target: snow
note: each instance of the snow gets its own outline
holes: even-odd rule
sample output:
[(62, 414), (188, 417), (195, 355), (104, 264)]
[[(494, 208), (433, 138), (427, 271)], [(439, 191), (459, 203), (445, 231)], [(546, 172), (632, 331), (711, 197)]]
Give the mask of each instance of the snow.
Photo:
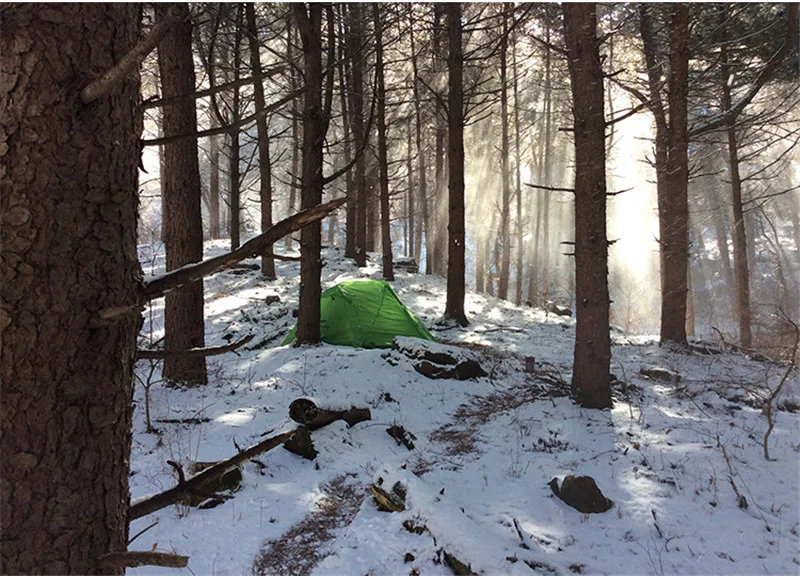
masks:
[[(207, 346), (221, 345), (251, 333), (256, 336), (245, 349), (208, 359), (209, 384), (202, 388), (179, 389), (161, 384), (157, 365), (150, 379), (151, 414), (159, 434), (145, 432), (143, 385), (136, 386), (130, 489), (134, 500), (175, 486), (174, 472), (166, 462), (216, 461), (234, 456), (237, 445), (243, 449), (295, 426), (288, 418), (288, 405), (297, 397), (312, 397), (332, 406), (370, 406), (372, 419), (349, 428), (341, 420), (311, 433), (318, 455), (313, 463), (278, 447), (257, 457), (264, 466), (244, 465), (242, 489), (220, 506), (205, 510), (174, 505), (131, 522), (130, 536), (158, 521), (129, 545), (131, 550), (159, 550), (190, 556), (188, 570), (147, 567), (128, 570), (130, 574), (250, 575), (257, 557), (325, 503), (331, 483), (342, 477), (358, 496), (350, 522), (341, 522), (318, 548), (319, 561), (304, 563), (313, 575), (372, 574), (453, 574), (442, 561), (442, 549), (481, 574), (800, 574), (800, 415), (780, 410), (769, 442), (771, 461), (764, 460), (762, 442), (768, 424), (758, 408), (750, 406), (776, 386), (786, 368), (732, 354), (704, 354), (660, 348), (655, 339), (614, 332), (612, 373), (628, 386), (616, 389), (612, 411), (582, 410), (563, 395), (571, 370), (575, 321), (468, 291), (465, 308), (472, 324), (466, 328), (436, 326), (445, 302), (445, 282), (442, 278), (400, 273), (393, 285), (401, 300), (419, 316), (437, 338), (468, 347), (490, 376), (470, 381), (430, 380), (414, 371), (411, 360), (398, 352), (331, 346), (296, 348), (278, 346), (295, 321), (299, 275), (298, 263), (277, 263), (279, 279), (266, 283), (257, 271), (225, 271), (205, 280)], [(604, 514), (583, 515), (553, 496), (547, 482), (568, 475), (590, 475), (615, 506)], [(362, 270), (351, 265), (336, 248), (325, 250), (324, 287), (362, 276), (380, 278), (379, 254)], [(386, 490), (398, 482), (408, 491), (405, 512), (379, 512), (368, 488), (381, 477)], [(163, 336), (163, 299), (145, 317), (144, 339), (153, 343)], [(385, 431), (395, 423), (416, 436), (414, 451), (397, 444)], [(649, 379), (639, 373), (642, 368), (661, 368), (681, 377), (672, 381)], [(148, 255), (149, 274), (163, 273), (163, 257)], [(157, 419), (207, 418), (196, 424), (157, 423)], [(224, 243), (207, 243), (206, 257), (222, 253)], [(537, 374), (524, 373), (525, 357), (535, 357)], [(729, 477), (749, 503), (740, 509)], [(150, 362), (139, 362), (138, 375), (147, 382)], [(790, 393), (783, 400), (797, 397), (798, 375), (793, 374)], [(403, 524), (426, 527), (421, 534), (409, 532)], [(267, 306), (265, 296), (278, 294), (281, 301)]]

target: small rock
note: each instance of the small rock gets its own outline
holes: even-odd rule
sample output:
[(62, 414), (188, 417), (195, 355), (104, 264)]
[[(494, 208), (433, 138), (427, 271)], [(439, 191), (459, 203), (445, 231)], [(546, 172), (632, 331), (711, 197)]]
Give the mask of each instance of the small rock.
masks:
[(571, 476), (567, 476), (563, 479), (560, 489), (556, 477), (550, 481), (549, 485), (554, 494), (567, 504), (581, 512), (586, 513), (600, 513), (605, 512), (613, 506), (613, 502), (604, 496), (596, 484), (593, 478), (588, 476), (583, 476), (577, 477)]

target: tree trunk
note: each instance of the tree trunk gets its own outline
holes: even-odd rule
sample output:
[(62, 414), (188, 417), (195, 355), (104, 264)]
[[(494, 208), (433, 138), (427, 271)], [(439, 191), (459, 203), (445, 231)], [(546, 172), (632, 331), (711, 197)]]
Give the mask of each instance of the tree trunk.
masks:
[(449, 3), (444, 5), (446, 17), (448, 36), (448, 104), (449, 218), (448, 229), (449, 237), (447, 273), (447, 290), (445, 315), (463, 326), (469, 325), (464, 310), (465, 288), (465, 261), (464, 144), (463, 134), (464, 122), (463, 97), (463, 59), (461, 9), (461, 3)]
[[(736, 118), (732, 117), (727, 124), (728, 163), (733, 214), (733, 249), (736, 301), (736, 309), (739, 326), (739, 342), (742, 347), (751, 348), (752, 344), (751, 321), (752, 316), (750, 302), (749, 273), (747, 243), (742, 197), (742, 185), (739, 167), (738, 148), (738, 143), (736, 131)], [(732, 107), (731, 89), (729, 84), (731, 73), (728, 61), (727, 46), (723, 44), (720, 51), (720, 62), (722, 95), (722, 113), (729, 112)]]
[[(447, 265), (445, 256), (448, 240), (443, 231), (443, 224), (448, 212), (445, 195), (445, 140), (447, 133), (449, 119), (437, 98), (437, 106), (435, 138), (435, 188), (432, 200), (432, 218), (428, 251), (431, 263), (431, 272), (444, 276)], [(444, 32), (441, 21), (445, 4), (435, 2), (434, 9), (433, 48), (434, 68), (437, 78), (444, 75), (447, 60), (443, 53), (443, 40)]]
[(136, 250), (137, 172), (141, 126), (138, 73), (132, 74), (89, 105), (81, 104), (79, 90), (114, 66), (136, 44), (140, 9), (135, 4), (56, 4), (47, 11), (34, 4), (20, 4), (4, 12), (0, 49), (5, 80), (0, 87), (0, 133), (4, 134), (3, 160), (0, 164), (0, 260), (0, 381), (0, 565), (6, 574), (125, 574), (123, 566), (102, 564), (103, 555), (127, 550), (127, 514), (133, 363), (140, 318), (133, 316), (108, 324), (97, 324), (98, 310), (137, 302), (140, 271)]
[(501, 225), (500, 237), (502, 244), (502, 256), (498, 289), (498, 297), (502, 299), (508, 299), (508, 290), (509, 286), (511, 254), (510, 237), (510, 202), (509, 147), (508, 96), (507, 76), (508, 18), (505, 13), (506, 5), (502, 4), (500, 8), (503, 12), (503, 19), (502, 34), (500, 44), (500, 92), (501, 114), (501, 168), (502, 188)]
[[(300, 149), (299, 120), (300, 113), (298, 107), (298, 98), (292, 100), (292, 128), (291, 132), (292, 144), (292, 159), (287, 211), (286, 216), (288, 217), (295, 213), (296, 209), (296, 197), (297, 191), (300, 185), (299, 168)], [(290, 19), (287, 28), (287, 59), (292, 65), (290, 73), (290, 87), (293, 92), (298, 90), (297, 72), (294, 66), (294, 41), (291, 23)], [(286, 237), (285, 246), (285, 250), (292, 250), (293, 242), (291, 235)]]
[(385, 112), (386, 102), (384, 76), (383, 49), (381, 10), (376, 2), (372, 6), (373, 10), (376, 57), (376, 65), (375, 69), (377, 89), (378, 160), (379, 168), (381, 221), (383, 278), (390, 281), (394, 280), (390, 223), (390, 208), (387, 145), (387, 134)]
[(687, 344), (685, 327), (688, 263), (689, 256), (688, 247), (688, 112), (687, 108), (689, 43), (689, 4), (673, 4), (673, 15), (670, 27), (670, 69), (668, 80), (669, 123), (668, 156), (666, 166), (667, 185), (664, 196), (663, 209), (659, 208), (659, 218), (663, 259), (663, 281), (661, 323), (661, 342), (670, 341), (681, 344)]
[[(553, 148), (552, 139), (552, 85), (551, 62), (552, 58), (549, 46), (551, 31), (548, 23), (545, 39), (548, 44), (545, 50), (545, 118), (544, 127), (545, 131), (543, 147), (542, 178), (544, 186), (550, 186), (552, 182), (552, 152)], [(551, 254), (550, 243), (550, 208), (551, 192), (541, 191), (542, 234), (541, 267), (541, 305), (545, 306), (549, 299), (550, 277), (550, 258)]]
[[(162, 176), (169, 217), (166, 222), (166, 270), (170, 271), (201, 260), (203, 255), (203, 243), (201, 209), (201, 195), (197, 143), (195, 139), (186, 139), (165, 144), (165, 172)], [(204, 311), (203, 282), (198, 282), (167, 294), (165, 298), (165, 350), (181, 350), (204, 347)], [(194, 92), (195, 84), (191, 23), (187, 5), (180, 5), (185, 15), (159, 45), (158, 55), (163, 97), (170, 98)], [(172, 357), (164, 360), (163, 375), (165, 379), (192, 385), (204, 385), (207, 379), (205, 358)], [(163, 108), (164, 133), (168, 136), (192, 132), (197, 129), (195, 99), (184, 99)], [(164, 17), (170, 8), (168, 4), (159, 4), (156, 8), (157, 16)]]
[[(236, 126), (241, 119), (240, 100), (240, 92), (237, 84), (232, 90), (231, 123), (234, 127), (229, 132), (230, 144), (229, 167), (230, 234), (232, 252), (241, 245), (241, 188), (239, 128)], [(233, 72), (233, 81), (237, 83), (240, 78), (241, 44), (242, 38), (242, 21), (241, 6), (238, 6), (234, 24), (235, 28), (232, 60)]]
[[(261, 211), (260, 225), (262, 233), (273, 226), (272, 203), (272, 176), (268, 122), (266, 115), (261, 115), (256, 120), (259, 155), (259, 170), (260, 180), (259, 195)], [(250, 2), (245, 5), (248, 33), (250, 61), (254, 82), (254, 98), (256, 109), (261, 110), (266, 107), (263, 87), (261, 61), (255, 14), (254, 3)], [(263, 277), (271, 280), (276, 278), (274, 258), (270, 255), (264, 255), (262, 259), (261, 269)]]
[(611, 408), (608, 267), (608, 250), (606, 220), (605, 130), (603, 76), (596, 34), (595, 4), (566, 3), (562, 5), (564, 19), (564, 28), (573, 98), (575, 153), (575, 216), (576, 302), (576, 334), (572, 389), (580, 404), (588, 408)]
[[(347, 21), (344, 17), (345, 11), (345, 4), (339, 5), (341, 26), (340, 41), (340, 52), (343, 56), (339, 58), (338, 69), (340, 81), (340, 104), (342, 112), (343, 138), (343, 148), (345, 165), (349, 165), (352, 159), (351, 146), (352, 132), (350, 128), (351, 122), (351, 116), (348, 101), (349, 88), (351, 84), (351, 76), (348, 72), (347, 63), (350, 57), (350, 53), (346, 39), (348, 35)], [(345, 258), (355, 258), (356, 233), (357, 222), (356, 217), (356, 208), (357, 200), (354, 182), (353, 169), (349, 169), (345, 175), (347, 204), (346, 209), (346, 219)]]
[(521, 146), (519, 110), (520, 106), (518, 90), (518, 72), (516, 52), (516, 31), (512, 35), (512, 61), (514, 108), (515, 143), (515, 171), (516, 203), (516, 237), (517, 251), (515, 297), (515, 303), (518, 307), (522, 302), (524, 258), (524, 243), (521, 178)]
[[(309, 209), (321, 203), (323, 188), (323, 147), (326, 125), (322, 105), (322, 56), (321, 23), (322, 5), (310, 3), (307, 12), (305, 4), (293, 4), (303, 47), (304, 67), (303, 155), (301, 209)], [(321, 222), (316, 222), (301, 229), (301, 280), (298, 325), (296, 335), (296, 344), (316, 344), (320, 342), (321, 252)]]
[(356, 188), (356, 223), (355, 262), (360, 267), (366, 266), (367, 228), (367, 206), (368, 200), (366, 176), (366, 156), (363, 152), (364, 141), (366, 137), (363, 118), (363, 100), (364, 92), (363, 69), (363, 27), (361, 11), (361, 5), (354, 3), (349, 5), (350, 13), (350, 47), (348, 51), (351, 60), (352, 76), (352, 81), (349, 87), (350, 99), (350, 106), (354, 145), (357, 151), (361, 151), (356, 162), (355, 184)]
[(657, 41), (651, 6), (643, 3), (640, 7), (641, 33), (647, 65), (651, 107), (656, 121), (655, 156), (660, 237), (661, 289), (661, 342), (686, 343), (685, 319), (686, 315), (686, 286), (688, 270), (688, 142), (687, 113), (689, 9), (687, 4), (672, 4), (673, 20), (670, 27), (670, 44), (667, 104), (669, 112), (669, 123), (661, 95), (662, 66), (659, 62)]
[[(419, 265), (421, 257), (422, 229), (424, 225), (426, 240), (426, 247), (431, 246), (430, 223), (430, 217), (428, 207), (427, 179), (422, 117), (422, 105), (420, 101), (418, 60), (415, 48), (414, 23), (413, 16), (413, 5), (408, 3), (409, 25), (409, 34), (413, 75), (412, 92), (413, 96), (415, 129), (418, 172), (418, 197), (421, 210), (422, 222), (417, 228), (414, 256), (415, 260)], [(430, 273), (430, 252), (428, 250), (426, 260), (426, 273)]]
[(414, 194), (413, 161), (412, 157), (413, 147), (412, 122), (409, 120), (407, 124), (407, 155), (406, 162), (408, 189), (406, 199), (406, 213), (408, 225), (408, 229), (406, 249), (406, 255), (418, 262), (415, 257), (416, 251), (416, 245), (415, 241), (416, 231), (416, 217), (415, 212), (416, 208)]
[[(209, 231), (211, 239), (217, 239), (221, 238), (220, 222), (220, 175), (219, 164), (220, 160), (219, 145), (219, 136), (213, 136), (209, 138), (209, 155), (210, 169), (209, 192), (209, 219), (210, 227)], [(210, 116), (210, 128), (216, 128), (220, 126), (213, 112)]]

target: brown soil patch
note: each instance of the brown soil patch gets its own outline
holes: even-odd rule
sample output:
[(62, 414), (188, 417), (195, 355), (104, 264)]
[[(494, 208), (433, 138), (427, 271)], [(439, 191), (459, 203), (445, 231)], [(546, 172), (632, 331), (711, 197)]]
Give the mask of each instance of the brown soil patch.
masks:
[(336, 478), (323, 488), (325, 495), (318, 505), (317, 509), (283, 535), (279, 540), (266, 543), (253, 563), (253, 574), (265, 576), (308, 576), (326, 555), (319, 552), (324, 543), (333, 539), (335, 529), (349, 525), (366, 497), (364, 486), (348, 484), (346, 475)]

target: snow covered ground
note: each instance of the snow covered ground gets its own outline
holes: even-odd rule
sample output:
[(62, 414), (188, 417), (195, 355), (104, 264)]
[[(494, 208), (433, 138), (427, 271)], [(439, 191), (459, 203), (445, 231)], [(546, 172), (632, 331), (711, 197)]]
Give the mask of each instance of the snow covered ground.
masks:
[[(277, 282), (262, 282), (258, 271), (228, 270), (205, 280), (207, 345), (213, 347), (252, 333), (255, 337), (244, 350), (208, 359), (209, 386), (181, 390), (159, 383), (159, 366), (139, 361), (137, 372), (150, 386), (152, 420), (159, 433), (145, 432), (143, 385), (137, 383), (130, 485), (133, 500), (173, 487), (177, 481), (168, 462), (221, 461), (268, 437), (293, 428), (287, 406), (297, 397), (310, 396), (338, 404), (370, 406), (372, 419), (349, 428), (341, 420), (311, 433), (319, 454), (313, 463), (277, 447), (244, 466), (242, 488), (230, 499), (212, 510), (173, 505), (132, 522), (130, 536), (155, 523), (132, 543), (129, 549), (170, 551), (190, 557), (188, 570), (147, 567), (129, 570), (130, 574), (244, 575), (260, 571), (265, 574), (360, 575), (451, 574), (445, 552), (480, 574), (800, 574), (800, 414), (780, 410), (769, 444), (772, 461), (764, 460), (762, 443), (768, 422), (751, 401), (777, 384), (785, 368), (738, 355), (672, 351), (659, 347), (654, 339), (614, 332), (612, 371), (619, 380), (612, 411), (583, 411), (563, 395), (571, 370), (574, 321), (471, 292), (467, 294), (468, 328), (437, 329), (435, 322), (444, 310), (445, 282), (440, 278), (400, 273), (394, 285), (399, 296), (440, 339), (472, 348), (489, 376), (470, 381), (431, 380), (415, 372), (409, 360), (396, 352), (331, 346), (296, 348), (278, 346), (295, 321), (300, 265), (279, 262)], [(547, 482), (568, 475), (590, 475), (615, 506), (605, 513), (584, 515), (553, 496)], [(325, 251), (324, 288), (344, 279), (381, 275), (377, 263), (359, 271), (334, 248)], [(390, 513), (379, 511), (368, 487), (380, 478), (387, 489), (399, 481), (407, 491), (406, 512)], [(153, 342), (163, 335), (163, 299), (148, 313), (143, 335)], [(415, 450), (398, 444), (385, 431), (396, 423), (415, 435)], [(142, 252), (145, 274), (163, 271), (163, 257)], [(670, 382), (643, 376), (641, 369), (661, 368), (675, 376)], [(798, 377), (796, 373), (786, 398), (797, 403)], [(221, 253), (224, 243), (208, 243), (205, 256)], [(525, 357), (535, 357), (535, 373), (525, 372)], [(195, 419), (193, 423), (163, 423), (164, 419)], [(280, 302), (266, 304), (269, 295), (280, 296)], [(741, 508), (733, 485), (748, 505)]]

